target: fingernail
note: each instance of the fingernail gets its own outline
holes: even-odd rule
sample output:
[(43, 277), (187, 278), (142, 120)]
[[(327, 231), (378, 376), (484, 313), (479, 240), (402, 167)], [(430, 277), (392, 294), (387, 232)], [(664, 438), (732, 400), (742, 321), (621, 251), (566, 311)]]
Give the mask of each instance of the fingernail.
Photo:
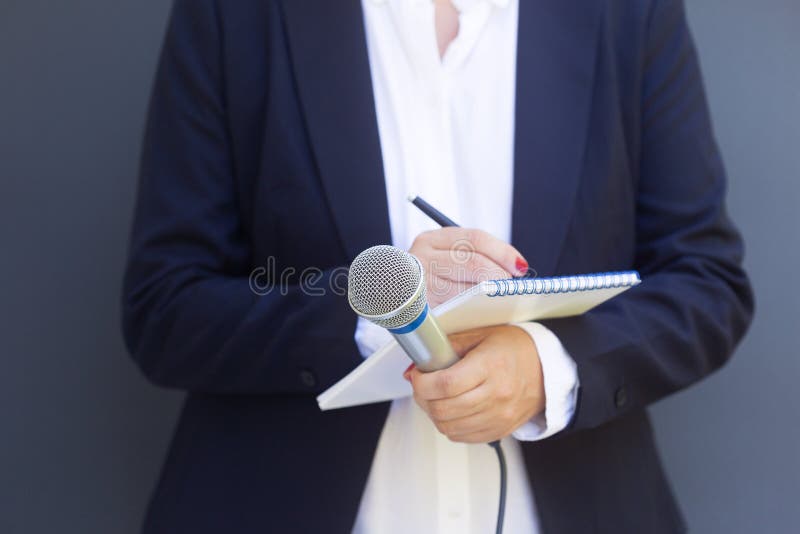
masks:
[(515, 266), (519, 274), (523, 274), (527, 273), (529, 266), (526, 260), (521, 257), (518, 257), (515, 262)]
[(408, 381), (411, 382), (410, 376), (409, 374), (415, 366), (413, 362), (404, 372), (403, 374), (403, 378)]

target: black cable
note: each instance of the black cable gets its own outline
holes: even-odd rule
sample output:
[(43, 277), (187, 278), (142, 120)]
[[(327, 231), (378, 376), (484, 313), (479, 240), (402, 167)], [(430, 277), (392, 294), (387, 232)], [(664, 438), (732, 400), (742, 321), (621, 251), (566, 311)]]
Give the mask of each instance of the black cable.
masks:
[(501, 447), (500, 440), (489, 443), (489, 445), (496, 450), (500, 469), (500, 489), (499, 506), (497, 518), (496, 534), (502, 534), (503, 528), (506, 497), (507, 475), (506, 461)]

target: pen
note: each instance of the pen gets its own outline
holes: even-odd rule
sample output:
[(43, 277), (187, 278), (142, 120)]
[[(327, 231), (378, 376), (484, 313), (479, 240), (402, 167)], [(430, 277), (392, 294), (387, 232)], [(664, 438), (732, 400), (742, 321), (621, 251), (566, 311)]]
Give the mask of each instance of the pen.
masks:
[(432, 206), (419, 196), (409, 196), (408, 200), (413, 204), (421, 211), (439, 225), (443, 227), (458, 227), (459, 225)]

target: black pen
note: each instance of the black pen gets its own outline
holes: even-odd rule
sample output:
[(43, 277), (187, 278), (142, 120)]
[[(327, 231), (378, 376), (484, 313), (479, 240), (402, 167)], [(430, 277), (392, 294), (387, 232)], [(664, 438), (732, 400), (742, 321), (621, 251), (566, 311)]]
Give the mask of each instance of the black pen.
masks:
[(408, 200), (413, 204), (421, 211), (439, 225), (443, 227), (458, 227), (459, 225), (432, 206), (419, 196), (408, 196)]

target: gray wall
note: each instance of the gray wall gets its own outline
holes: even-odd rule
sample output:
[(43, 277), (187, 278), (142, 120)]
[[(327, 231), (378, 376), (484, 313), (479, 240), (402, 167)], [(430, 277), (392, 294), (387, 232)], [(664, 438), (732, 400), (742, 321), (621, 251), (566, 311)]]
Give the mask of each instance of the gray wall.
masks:
[[(141, 378), (124, 353), (118, 326), (118, 296), (146, 99), (168, 9), (167, 2), (0, 0), (0, 280), (2, 284), (0, 321), (0, 533), (134, 533), (164, 454), (181, 396), (153, 388)], [(785, 289), (777, 282), (800, 271), (798, 220), (794, 210), (800, 196), (800, 6), (798, 0), (710, 0), (690, 2), (689, 10), (701, 54), (720, 144), (730, 173), (730, 208), (749, 242), (748, 266), (756, 287), (759, 311), (754, 327), (732, 363), (711, 379), (654, 407), (662, 453), (694, 533), (789, 532), (800, 523), (800, 429), (795, 392), (800, 372), (798, 333), (794, 307), (800, 300), (800, 280)]]
[(746, 264), (756, 291), (756, 319), (748, 336), (729, 365), (706, 381), (657, 405), (653, 410), (661, 450), (675, 489), (695, 533), (779, 533), (800, 532), (800, 406), (796, 400), (800, 375), (800, 323), (796, 309), (800, 301), (800, 219), (796, 207), (800, 199), (800, 0), (690, 0), (689, 14), (700, 54), (718, 139), (729, 174), (729, 208), (744, 234), (747, 245)]
[(159, 390), (144, 382), (125, 353), (119, 328), (119, 291), (135, 185), (136, 168), (147, 97), (168, 10), (168, 2), (83, 0), (0, 0), (0, 285), (0, 517), (0, 534), (110, 534), (135, 532), (159, 468), (180, 401), (180, 395)]

